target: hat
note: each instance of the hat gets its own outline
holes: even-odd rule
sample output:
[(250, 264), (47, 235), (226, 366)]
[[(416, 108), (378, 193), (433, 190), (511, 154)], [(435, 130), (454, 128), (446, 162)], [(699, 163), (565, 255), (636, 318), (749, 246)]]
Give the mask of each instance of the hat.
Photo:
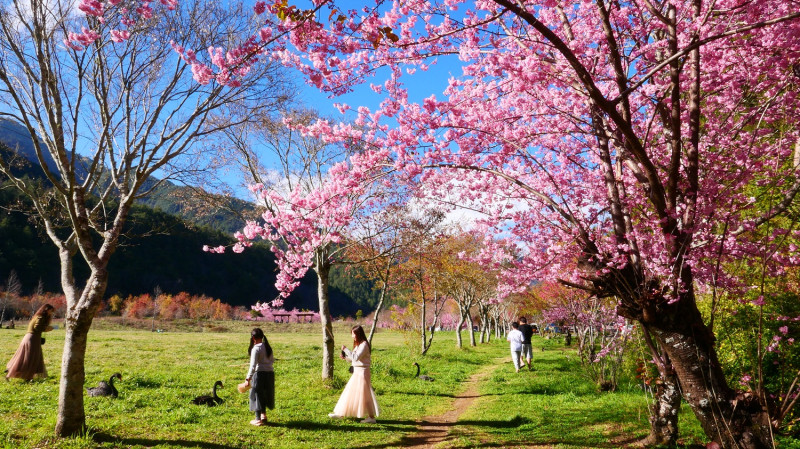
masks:
[(246, 381), (237, 385), (237, 388), (240, 393), (244, 393), (249, 390), (251, 386), (250, 385), (247, 381)]

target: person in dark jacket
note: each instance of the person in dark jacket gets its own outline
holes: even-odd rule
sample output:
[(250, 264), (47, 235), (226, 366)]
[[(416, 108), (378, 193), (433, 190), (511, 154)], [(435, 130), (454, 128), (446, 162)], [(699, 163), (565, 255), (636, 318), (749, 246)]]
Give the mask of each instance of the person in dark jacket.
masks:
[(519, 331), (523, 334), (522, 347), (522, 352), (521, 356), (525, 361), (528, 367), (531, 372), (533, 370), (532, 359), (532, 346), (531, 339), (533, 335), (533, 329), (527, 322), (526, 317), (519, 317)]

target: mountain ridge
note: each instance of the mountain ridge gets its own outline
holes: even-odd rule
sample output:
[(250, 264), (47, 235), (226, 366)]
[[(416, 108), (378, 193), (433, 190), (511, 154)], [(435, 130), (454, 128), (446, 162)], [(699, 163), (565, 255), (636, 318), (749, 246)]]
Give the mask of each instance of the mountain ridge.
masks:
[[(134, 206), (129, 217), (125, 236), (121, 237), (120, 246), (109, 264), (110, 276), (106, 296), (118, 295), (123, 296), (152, 292), (156, 287), (165, 293), (174, 294), (182, 291), (210, 296), (232, 305), (249, 305), (274, 299), (279, 295), (274, 286), (276, 270), (274, 256), (265, 242), (253, 246), (243, 253), (210, 254), (202, 251), (202, 245), (233, 245), (232, 231), (240, 229), (244, 223), (241, 216), (228, 211), (220, 212), (220, 216), (211, 215), (212, 226), (201, 220), (192, 221), (191, 211), (171, 199), (177, 189), (185, 188), (163, 180), (156, 195)], [(56, 250), (30, 217), (21, 212), (3, 208), (0, 212), (0, 282), (8, 277), (11, 270), (15, 270), (23, 284), (23, 290), (32, 292), (41, 281), (46, 291), (60, 291), (59, 263)], [(331, 315), (353, 315), (357, 310), (370, 311), (375, 302), (368, 282), (351, 278), (343, 270), (339, 276), (331, 276)], [(285, 301), (285, 308), (318, 310), (316, 276), (309, 274), (301, 282), (299, 287)], [(14, 141), (14, 149), (5, 148), (5, 152), (33, 148), (33, 144), (18, 138), (9, 138), (0, 125), (0, 143)], [(21, 204), (26, 199), (12, 189), (0, 189), (0, 204)], [(29, 161), (14, 169), (31, 178), (44, 177), (38, 163)], [(75, 266), (78, 279), (89, 273), (81, 258), (75, 257)], [(233, 205), (242, 208), (243, 214), (254, 212), (255, 206), (240, 200), (234, 200)], [(358, 299), (343, 290), (358, 292)], [(171, 208), (183, 214), (169, 213)]]

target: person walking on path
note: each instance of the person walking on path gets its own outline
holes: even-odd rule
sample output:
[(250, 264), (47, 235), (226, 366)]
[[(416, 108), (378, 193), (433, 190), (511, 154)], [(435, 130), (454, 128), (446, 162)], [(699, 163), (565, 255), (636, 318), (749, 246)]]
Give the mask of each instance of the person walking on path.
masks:
[(35, 378), (47, 378), (47, 371), (44, 362), (42, 346), (45, 340), (42, 336), (42, 332), (47, 332), (54, 329), (50, 324), (56, 309), (51, 304), (45, 304), (38, 309), (31, 319), (25, 335), (20, 343), (16, 352), (6, 366), (6, 378), (18, 378), (26, 380), (31, 380)]
[(534, 370), (533, 369), (532, 360), (532, 344), (531, 339), (533, 335), (533, 329), (527, 322), (526, 317), (519, 317), (520, 326), (519, 324), (519, 330), (522, 334), (523, 337), (522, 342), (522, 346), (521, 357), (526, 363), (530, 371)]
[(275, 398), (274, 377), (274, 358), (273, 351), (266, 337), (260, 328), (254, 328), (251, 332), (250, 344), (248, 350), (250, 357), (250, 364), (246, 379), (247, 384), (251, 386), (249, 401), (250, 411), (255, 412), (255, 418), (249, 424), (260, 426), (266, 424), (266, 409), (274, 409)]
[(516, 321), (511, 323), (512, 330), (507, 335), (507, 339), (510, 343), (510, 349), (513, 363), (517, 374), (520, 370), (521, 364), (521, 357), (523, 337), (522, 333), (519, 330), (519, 325)]
[(376, 396), (371, 384), (371, 348), (362, 326), (356, 325), (350, 330), (354, 341), (354, 347), (352, 352), (342, 345), (341, 358), (351, 362), (353, 370), (352, 374), (332, 412), (328, 416), (332, 418), (351, 417), (359, 418), (366, 417), (362, 423), (375, 423), (380, 411)]

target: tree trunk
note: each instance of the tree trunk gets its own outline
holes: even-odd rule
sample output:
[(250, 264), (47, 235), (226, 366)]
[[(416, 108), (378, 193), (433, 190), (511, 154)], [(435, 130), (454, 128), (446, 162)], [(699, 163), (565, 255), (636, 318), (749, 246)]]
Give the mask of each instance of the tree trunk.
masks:
[(5, 299), (3, 301), (2, 311), (0, 311), (0, 327), (1, 329), (5, 320), (5, 315), (6, 305), (8, 302), (8, 295), (5, 295)]
[(649, 420), (651, 428), (650, 433), (646, 438), (638, 442), (636, 446), (667, 446), (672, 447), (676, 445), (678, 436), (678, 414), (681, 402), (681, 395), (677, 379), (674, 374), (661, 374), (656, 383), (654, 394), (654, 402), (651, 406)]
[(436, 320), (434, 320), (434, 324), (431, 326), (429, 338), (425, 341), (423, 343), (423, 349), (421, 353), (421, 355), (425, 355), (432, 345), (432, 341), (434, 337), (436, 324)]
[(484, 313), (481, 313), (480, 318), (480, 336), (479, 340), (481, 344), (483, 344), (487, 342), (486, 340), (487, 326), (486, 320), (483, 314)]
[[(55, 431), (57, 436), (66, 437), (79, 435), (87, 431), (83, 399), (84, 395), (83, 391), (85, 380), (85, 370), (84, 366), (88, 335), (92, 322), (106, 289), (108, 274), (104, 269), (96, 269), (87, 281), (87, 285), (78, 301), (68, 296), (68, 307), (64, 322), (65, 326), (65, 341), (62, 356), (61, 374), (59, 390), (58, 413)], [(74, 291), (68, 286), (65, 291)], [(65, 278), (71, 279), (71, 274)], [(71, 265), (65, 268), (71, 269)]]
[(329, 276), (331, 265), (327, 260), (327, 256), (319, 253), (316, 255), (315, 269), (318, 279), (318, 291), (319, 309), (322, 331), (323, 342), (322, 379), (325, 380), (332, 379), (334, 371), (334, 339), (329, 304)]
[(426, 344), (427, 342), (427, 325), (426, 321), (427, 303), (425, 295), (423, 289), (421, 297), (421, 319), (420, 323), (421, 329), (421, 353), (424, 354), (427, 350)]
[(461, 334), (461, 329), (465, 321), (465, 316), (461, 313), (460, 316), (457, 326), (456, 333), (457, 342), (457, 346), (459, 349), (463, 347), (462, 335)]
[(85, 310), (74, 311), (70, 310), (65, 318), (65, 341), (62, 355), (61, 376), (59, 392), (58, 414), (55, 432), (59, 437), (66, 437), (79, 435), (85, 432), (86, 428), (83, 388), (85, 381), (85, 374), (84, 365), (88, 333), (91, 323), (91, 319)]
[(684, 398), (693, 410), (706, 434), (723, 448), (752, 449), (767, 449), (773, 447), (770, 443), (770, 423), (767, 414), (755, 396), (739, 394), (729, 387), (720, 366), (711, 337), (693, 301), (691, 307), (694, 313), (673, 315), (678, 323), (685, 321), (686, 325), (671, 326), (660, 329), (653, 329), (656, 338), (669, 356), (679, 381)]
[(683, 398), (689, 404), (708, 437), (725, 449), (771, 449), (770, 426), (768, 415), (755, 396), (736, 391), (730, 388), (724, 375), (717, 357), (713, 335), (705, 324), (696, 304), (690, 267), (684, 267), (682, 283), (688, 286), (672, 304), (665, 298), (653, 294), (635, 298), (625, 294), (617, 312), (626, 317), (639, 320), (653, 336), (671, 362), (680, 385)]
[(467, 317), (468, 317), (469, 326), (470, 344), (473, 348), (477, 346), (475, 334), (474, 329), (474, 321), (472, 318), (471, 313), (470, 315), (468, 311)]
[(372, 345), (372, 341), (376, 328), (378, 324), (379, 317), (379, 313), (381, 312), (384, 302), (387, 288), (386, 282), (384, 282), (381, 289), (380, 298), (376, 308), (372, 325), (369, 333), (368, 340), (371, 347)]

